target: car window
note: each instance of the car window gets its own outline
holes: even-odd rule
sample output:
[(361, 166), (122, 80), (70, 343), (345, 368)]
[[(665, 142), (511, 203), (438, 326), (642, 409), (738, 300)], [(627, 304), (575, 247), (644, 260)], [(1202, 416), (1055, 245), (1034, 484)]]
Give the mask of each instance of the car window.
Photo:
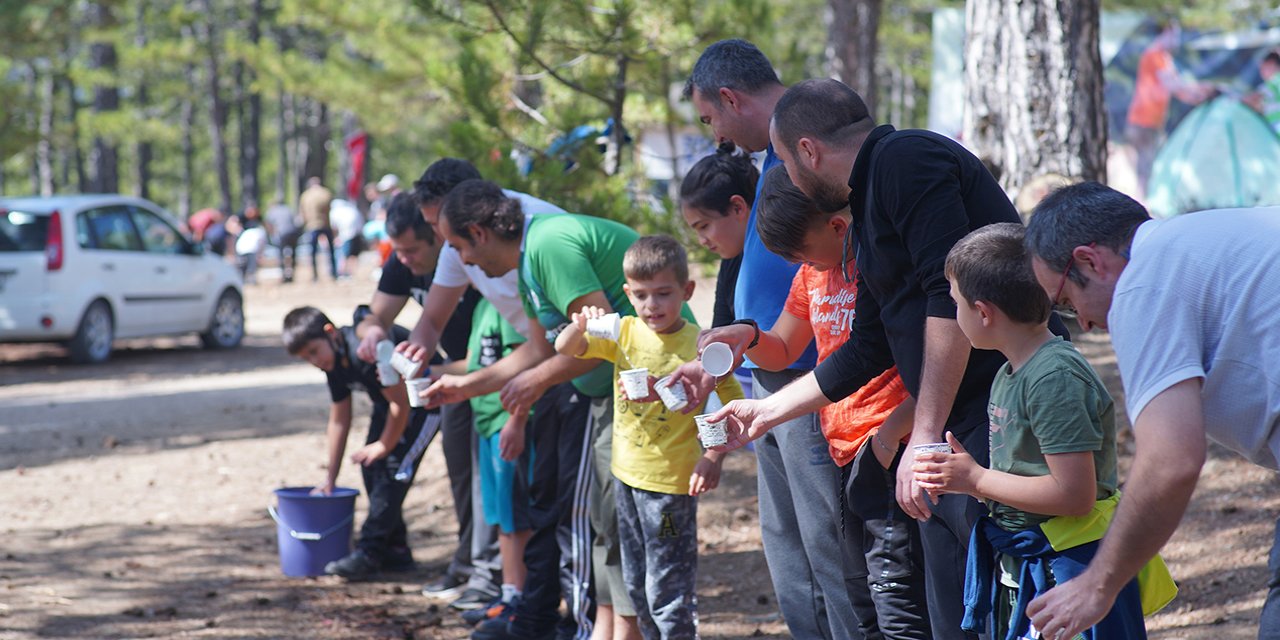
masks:
[(182, 253), (185, 247), (185, 243), (177, 231), (157, 215), (147, 210), (135, 207), (131, 207), (132, 219), (141, 236), (145, 250), (150, 253), (173, 254)]
[(0, 211), (0, 252), (39, 252), (44, 250), (47, 234), (48, 216), (38, 215), (16, 211)]
[(89, 225), (88, 216), (86, 213), (81, 213), (75, 217), (77, 244), (82, 248), (94, 248), (94, 244), (93, 235)]
[(142, 244), (130, 219), (129, 210), (122, 206), (111, 206), (88, 211), (84, 214), (87, 218), (92, 237), (92, 248), (108, 250), (133, 251), (143, 251)]

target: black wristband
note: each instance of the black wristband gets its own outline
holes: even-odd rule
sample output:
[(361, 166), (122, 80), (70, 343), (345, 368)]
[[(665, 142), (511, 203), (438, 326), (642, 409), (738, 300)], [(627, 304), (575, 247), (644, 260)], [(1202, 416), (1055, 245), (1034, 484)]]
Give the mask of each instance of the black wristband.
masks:
[(736, 324), (747, 325), (753, 328), (755, 332), (753, 338), (747, 348), (749, 350), (753, 348), (758, 344), (761, 334), (758, 324), (754, 320), (748, 319), (738, 319), (729, 324)]

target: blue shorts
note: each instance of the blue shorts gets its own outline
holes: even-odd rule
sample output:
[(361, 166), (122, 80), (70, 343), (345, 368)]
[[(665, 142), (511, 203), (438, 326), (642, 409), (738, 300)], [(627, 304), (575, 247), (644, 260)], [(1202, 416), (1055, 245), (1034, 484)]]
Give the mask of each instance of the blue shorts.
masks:
[(529, 517), (529, 504), (527, 468), (525, 474), (517, 473), (517, 464), (529, 460), (531, 456), (523, 455), (514, 462), (505, 461), (500, 457), (499, 431), (488, 437), (478, 437), (477, 465), (479, 470), (484, 518), (487, 524), (499, 526), (501, 532), (506, 534), (533, 529)]

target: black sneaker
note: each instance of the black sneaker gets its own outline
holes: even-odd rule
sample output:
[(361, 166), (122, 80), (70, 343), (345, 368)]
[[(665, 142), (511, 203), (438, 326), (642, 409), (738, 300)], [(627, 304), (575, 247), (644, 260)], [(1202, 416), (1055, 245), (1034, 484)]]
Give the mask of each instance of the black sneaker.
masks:
[(325, 566), (324, 570), (327, 575), (336, 575), (351, 580), (360, 580), (367, 579), (377, 574), (380, 568), (379, 563), (361, 549), (357, 549), (347, 556), (343, 558), (329, 563)]
[(424, 585), (422, 589), (422, 594), (427, 597), (444, 599), (456, 596), (461, 592), (467, 581), (447, 573), (439, 578)]
[(490, 602), (488, 606), (476, 609), (466, 610), (461, 613), (462, 620), (473, 627), (487, 620), (496, 619), (510, 620), (515, 608), (514, 601), (509, 603), (505, 602), (499, 598)]
[(512, 620), (504, 619), (492, 619), (482, 622), (471, 635), (471, 640), (554, 640), (555, 636), (554, 631), (539, 635), (530, 636), (516, 633), (511, 629), (513, 616)]
[(381, 565), (382, 571), (395, 572), (402, 572), (413, 571), (416, 567), (412, 554), (408, 548), (402, 548), (398, 550), (390, 550), (383, 554)]
[(465, 611), (486, 608), (495, 598), (494, 594), (473, 588), (466, 588), (457, 599), (450, 603), (450, 607), (456, 610)]

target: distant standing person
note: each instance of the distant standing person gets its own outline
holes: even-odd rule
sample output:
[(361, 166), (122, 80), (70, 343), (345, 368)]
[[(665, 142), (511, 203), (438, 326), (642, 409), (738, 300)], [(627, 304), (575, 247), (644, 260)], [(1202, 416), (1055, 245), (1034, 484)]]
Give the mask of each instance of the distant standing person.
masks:
[(278, 198), (268, 209), (265, 216), (270, 235), (271, 243), (278, 248), (280, 255), (280, 264), (282, 272), (282, 282), (287, 283), (292, 282), (296, 267), (296, 249), (302, 230), (293, 211)]
[(1256, 92), (1246, 97), (1246, 102), (1263, 116), (1276, 134), (1280, 136), (1280, 51), (1272, 50), (1267, 53), (1259, 64), (1259, 72), (1263, 81)]
[(301, 195), (299, 201), (299, 214), (303, 219), (307, 242), (310, 246), (313, 281), (317, 281), (319, 277), (317, 258), (319, 247), (319, 239), (323, 236), (326, 240), (329, 253), (330, 271), (331, 278), (336, 280), (338, 276), (337, 259), (337, 250), (334, 243), (334, 236), (329, 214), (333, 196), (332, 192), (323, 186), (318, 177), (310, 177), (308, 181), (308, 185)]
[(1181, 31), (1176, 22), (1163, 23), (1160, 33), (1143, 52), (1139, 62), (1133, 95), (1127, 117), (1125, 137), (1135, 151), (1135, 167), (1141, 194), (1145, 199), (1154, 158), (1163, 144), (1170, 101), (1172, 96), (1191, 104), (1200, 103), (1211, 93), (1212, 89), (1180, 74), (1171, 52), (1180, 43)]

